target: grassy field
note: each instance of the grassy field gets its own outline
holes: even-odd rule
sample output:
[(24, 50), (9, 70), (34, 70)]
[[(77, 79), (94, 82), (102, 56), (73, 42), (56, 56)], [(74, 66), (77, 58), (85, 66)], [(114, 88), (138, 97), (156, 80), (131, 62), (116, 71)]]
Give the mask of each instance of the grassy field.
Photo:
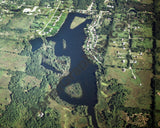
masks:
[(136, 38), (143, 37), (145, 38), (150, 37), (148, 38), (152, 37), (152, 24), (148, 25), (144, 25), (140, 23), (137, 21), (136, 21), (131, 24), (132, 26), (138, 24), (137, 28), (138, 27), (140, 27), (135, 29), (134, 27), (133, 32), (133, 38)]
[(21, 86), (25, 88), (27, 87), (29, 89), (35, 87), (35, 86), (40, 87), (41, 80), (40, 80), (33, 76), (26, 75), (23, 79), (22, 81), (22, 85)]
[(77, 15), (72, 22), (70, 28), (71, 29), (73, 29), (80, 25), (81, 23), (85, 22), (86, 18), (77, 17)]
[(107, 52), (105, 56), (105, 60), (104, 64), (107, 65), (113, 65), (120, 66), (118, 65), (125, 67), (127, 66), (126, 53), (127, 55), (127, 49), (120, 48), (116, 47), (108, 47), (108, 48)]
[(4, 52), (0, 52), (0, 68), (5, 69), (9, 69), (13, 71), (23, 71), (24, 73), (26, 66), (26, 64), (25, 64), (28, 58), (29, 57), (23, 56), (21, 56), (16, 54)]
[(156, 46), (159, 47), (160, 47), (160, 40), (156, 40)]
[(132, 42), (132, 48), (141, 47), (142, 46), (147, 49), (152, 49), (153, 47), (153, 40), (148, 38), (144, 38), (146, 39), (133, 39)]
[(130, 92), (130, 94), (126, 97), (128, 98), (125, 105), (127, 107), (138, 107), (142, 109), (150, 109), (151, 101), (151, 96), (152, 90), (150, 85), (151, 83), (151, 79), (153, 76), (152, 71), (138, 70), (140, 71), (136, 70), (136, 73), (139, 77), (141, 81), (141, 87), (140, 85), (136, 85), (131, 81), (127, 80), (128, 85), (126, 86)]
[[(60, 119), (61, 127), (66, 128), (73, 126), (73, 127), (80, 128), (89, 126), (89, 118), (91, 118), (87, 116), (79, 113), (78, 112), (73, 115), (72, 111), (74, 111), (74, 108), (65, 106), (56, 102), (55, 100), (49, 99), (50, 104), (49, 107), (53, 109), (56, 109), (60, 114)], [(87, 107), (86, 106), (85, 111), (87, 111)]]
[(133, 60), (137, 61), (137, 63), (133, 63), (133, 68), (148, 69), (152, 69), (152, 54), (142, 53), (142, 55), (140, 55), (140, 54), (136, 52), (132, 52), (132, 54)]
[(137, 76), (137, 71), (136, 73), (134, 72), (136, 76), (136, 80), (134, 79), (132, 73), (130, 69), (126, 69), (126, 70), (124, 73), (121, 68), (116, 68), (108, 67), (107, 69), (107, 73), (105, 79), (106, 77), (106, 81), (107, 81), (113, 78), (118, 80), (118, 84), (119, 83), (126, 85), (130, 84), (131, 83), (135, 85), (139, 85), (141, 81), (140, 80), (138, 74)]
[(8, 73), (5, 71), (0, 71), (0, 98), (1, 96), (0, 100), (1, 98), (0, 103), (0, 109), (4, 109), (5, 107), (5, 105), (7, 105), (11, 102), (10, 95), (11, 93), (8, 89), (8, 85), (10, 80), (10, 76), (6, 74)]
[(16, 54), (20, 53), (23, 49), (24, 47), (23, 43), (18, 43), (18, 42), (6, 39), (1, 39), (0, 42), (0, 51), (3, 52), (16, 53)]
[(152, 4), (153, 2), (153, 0), (135, 0), (133, 1), (139, 2), (145, 4)]
[(11, 19), (7, 26), (12, 29), (22, 29), (27, 31), (28, 29), (29, 31), (30, 26), (32, 23), (34, 19), (34, 16), (30, 15), (32, 16), (24, 15), (20, 15), (18, 16), (14, 16), (12, 19), (12, 21)]
[(159, 96), (160, 92), (158, 91), (156, 91), (155, 100), (155, 108), (156, 110), (160, 110), (160, 105), (159, 107), (160, 103), (160, 94)]

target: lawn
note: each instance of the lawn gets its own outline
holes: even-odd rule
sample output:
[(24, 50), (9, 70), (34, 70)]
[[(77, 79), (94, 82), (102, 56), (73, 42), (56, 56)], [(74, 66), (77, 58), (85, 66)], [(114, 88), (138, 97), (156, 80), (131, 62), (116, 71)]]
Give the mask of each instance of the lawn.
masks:
[(158, 95), (158, 91), (156, 92), (157, 94), (155, 96), (155, 110), (159, 110), (160, 112), (160, 95)]

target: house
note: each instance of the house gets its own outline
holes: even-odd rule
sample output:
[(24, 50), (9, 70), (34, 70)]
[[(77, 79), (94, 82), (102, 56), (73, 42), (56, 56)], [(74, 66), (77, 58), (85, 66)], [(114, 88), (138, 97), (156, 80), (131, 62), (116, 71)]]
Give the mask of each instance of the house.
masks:
[(31, 9), (29, 8), (25, 8), (23, 11), (23, 13), (30, 13), (31, 11)]

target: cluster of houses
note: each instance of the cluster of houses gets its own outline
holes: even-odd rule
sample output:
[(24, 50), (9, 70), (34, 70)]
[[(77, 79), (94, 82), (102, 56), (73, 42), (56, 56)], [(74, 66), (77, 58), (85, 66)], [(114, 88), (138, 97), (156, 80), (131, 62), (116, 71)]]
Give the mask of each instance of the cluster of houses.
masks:
[[(56, 24), (60, 19), (62, 15), (62, 12), (59, 16), (58, 15), (56, 20), (55, 20), (53, 25), (52, 26), (54, 27)], [(43, 32), (43, 36), (44, 35), (48, 34), (52, 32), (53, 28), (52, 28), (50, 28), (48, 32)]]
[(89, 37), (87, 41), (87, 51), (88, 51), (95, 48), (97, 43), (98, 35), (97, 36), (95, 28), (96, 26), (96, 20), (88, 27), (88, 31), (87, 32), (89, 33)]
[(62, 15), (62, 13), (57, 17), (56, 22), (55, 20), (53, 26), (57, 25), (56, 24), (60, 19)]
[(25, 8), (23, 11), (23, 13), (26, 13), (35, 12), (38, 7), (39, 6), (35, 6), (33, 9), (29, 8)]

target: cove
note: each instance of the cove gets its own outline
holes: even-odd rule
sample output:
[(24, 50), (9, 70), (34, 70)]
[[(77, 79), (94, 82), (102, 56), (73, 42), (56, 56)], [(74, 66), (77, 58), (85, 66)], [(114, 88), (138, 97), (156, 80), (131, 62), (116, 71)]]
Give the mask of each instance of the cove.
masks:
[(36, 38), (38, 39), (35, 39), (28, 42), (32, 45), (32, 52), (33, 52), (37, 50), (42, 46), (43, 42), (41, 38)]

